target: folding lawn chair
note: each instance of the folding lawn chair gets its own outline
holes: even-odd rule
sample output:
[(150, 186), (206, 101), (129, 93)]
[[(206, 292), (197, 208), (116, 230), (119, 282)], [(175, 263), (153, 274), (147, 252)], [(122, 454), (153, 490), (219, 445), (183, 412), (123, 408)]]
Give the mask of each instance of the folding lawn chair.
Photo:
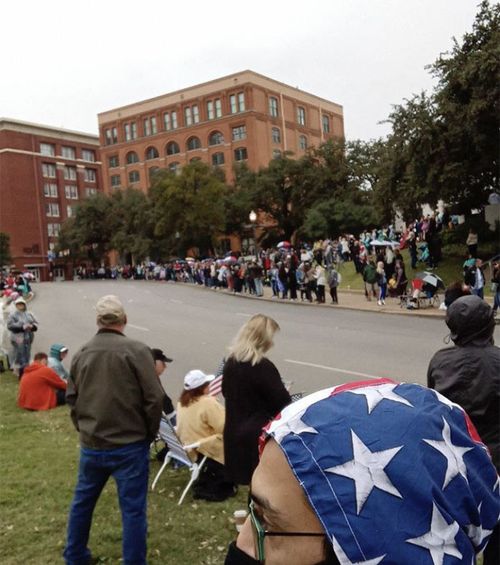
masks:
[(206, 461), (206, 456), (198, 463), (192, 461), (189, 456), (188, 451), (199, 447), (202, 442), (197, 442), (187, 445), (183, 445), (176, 433), (175, 428), (164, 414), (160, 423), (159, 437), (169, 447), (163, 463), (154, 480), (153, 481), (151, 489), (154, 490), (156, 484), (165, 468), (172, 459), (177, 461), (188, 467), (190, 474), (190, 479), (180, 498), (178, 505), (181, 505), (188, 491), (199, 476), (200, 472)]

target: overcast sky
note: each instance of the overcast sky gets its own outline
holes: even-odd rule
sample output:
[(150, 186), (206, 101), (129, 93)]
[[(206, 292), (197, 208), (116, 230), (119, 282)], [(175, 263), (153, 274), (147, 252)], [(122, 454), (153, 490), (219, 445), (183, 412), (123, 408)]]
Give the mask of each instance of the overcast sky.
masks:
[(392, 105), (413, 94), (432, 87), (432, 79), (424, 67), (452, 47), (452, 36), (460, 38), (471, 29), (478, 2), (474, 0), (257, 0), (250, 1), (222, 0), (209, 1), (128, 0), (26, 0), (22, 2), (2, 2), (0, 42), (2, 57), (0, 91), (0, 116), (93, 133), (97, 133), (97, 113), (246, 69), (250, 69), (343, 105), (346, 137), (368, 139), (386, 134), (389, 126), (378, 123), (387, 117)]

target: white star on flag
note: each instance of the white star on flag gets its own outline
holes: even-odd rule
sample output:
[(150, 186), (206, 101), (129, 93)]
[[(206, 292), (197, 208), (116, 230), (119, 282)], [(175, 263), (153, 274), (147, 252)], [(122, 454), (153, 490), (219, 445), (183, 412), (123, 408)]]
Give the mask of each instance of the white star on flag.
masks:
[[(482, 526), (476, 526), (471, 524), (465, 527), (467, 532), (468, 536), (474, 543), (475, 547), (479, 547), (486, 537), (487, 537), (494, 531), (492, 530), (483, 529)], [(482, 501), (478, 506), (478, 510), (479, 516), (481, 513)]]
[(305, 411), (304, 409), (303, 411), (291, 417), (280, 425), (273, 433), (273, 438), (279, 443), (281, 443), (282, 439), (291, 433), (298, 435), (306, 432), (316, 434), (318, 433), (317, 430), (309, 426), (301, 419)]
[(403, 446), (393, 448), (376, 452), (372, 452), (360, 439), (351, 429), (352, 444), (353, 448), (353, 459), (342, 464), (325, 469), (327, 472), (340, 475), (354, 480), (357, 508), (358, 515), (371, 492), (376, 487), (383, 491), (398, 497), (402, 499), (402, 496), (393, 484), (384, 469)]
[(335, 553), (339, 561), (344, 565), (377, 565), (385, 558), (386, 554), (382, 555), (382, 556), (367, 560), (363, 561), (351, 562), (334, 536), (332, 537), (333, 545)]
[(447, 421), (443, 418), (444, 424), (442, 433), (443, 435), (443, 441), (424, 439), (425, 442), (438, 451), (447, 459), (447, 467), (443, 487), (442, 485), (443, 490), (448, 485), (455, 476), (460, 475), (467, 481), (466, 468), (463, 458), (464, 454), (473, 449), (472, 447), (466, 448), (454, 445), (451, 440), (451, 436), (450, 427)]
[(366, 397), (368, 408), (369, 415), (381, 401), (385, 399), (400, 403), (412, 407), (414, 406), (407, 400), (393, 391), (398, 385), (391, 383), (378, 386), (369, 386), (358, 389), (354, 389), (345, 391), (354, 394), (364, 395)]
[(455, 544), (455, 536), (459, 530), (459, 526), (455, 521), (450, 524), (447, 523), (434, 502), (433, 503), (433, 508), (430, 528), (428, 532), (416, 538), (407, 539), (406, 542), (416, 545), (429, 550), (434, 565), (442, 565), (445, 554), (461, 559), (462, 555)]
[(451, 409), (456, 408), (460, 408), (459, 404), (454, 403), (434, 389), (431, 389), (434, 394), (439, 402), (446, 405), (447, 406)]

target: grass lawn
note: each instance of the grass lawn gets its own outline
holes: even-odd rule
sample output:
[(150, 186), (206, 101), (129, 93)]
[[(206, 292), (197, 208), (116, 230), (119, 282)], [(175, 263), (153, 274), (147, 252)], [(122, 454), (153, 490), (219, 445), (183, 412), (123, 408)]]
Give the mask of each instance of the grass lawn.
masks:
[[(41, 412), (30, 412), (19, 409), (16, 404), (17, 378), (10, 373), (1, 373), (0, 379), (0, 564), (5, 565), (63, 563), (62, 556), (68, 511), (75, 483), (79, 451), (78, 436), (71, 423), (67, 407)], [(163, 474), (154, 492), (150, 491), (148, 510), (149, 529), (148, 544), (148, 562), (174, 565), (223, 564), (228, 543), (235, 538), (236, 531), (232, 518), (233, 510), (246, 508), (247, 489), (241, 489), (237, 496), (224, 503), (210, 503), (194, 500), (189, 492), (182, 506), (176, 506), (179, 497), (188, 480), (188, 471), (168, 469)], [(121, 525), (115, 485), (111, 479), (96, 506), (89, 545), (94, 555), (103, 563), (119, 563), (121, 558)], [(159, 467), (159, 462), (151, 461), (151, 482)]]

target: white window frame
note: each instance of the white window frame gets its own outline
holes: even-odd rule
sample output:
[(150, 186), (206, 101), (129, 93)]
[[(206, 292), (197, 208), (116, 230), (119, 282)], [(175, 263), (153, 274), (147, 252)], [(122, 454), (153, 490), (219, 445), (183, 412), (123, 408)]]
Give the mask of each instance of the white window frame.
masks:
[(64, 190), (65, 188), (65, 198), (68, 200), (73, 200), (78, 199), (78, 187), (75, 185), (65, 185)]
[(56, 183), (46, 182), (44, 184), (44, 196), (50, 198), (57, 198), (58, 196), (58, 188)]
[(51, 143), (47, 143), (41, 142), (40, 145), (40, 154), (47, 156), (55, 156), (55, 145)]
[(42, 176), (45, 178), (56, 178), (57, 174), (57, 172), (56, 165), (52, 163), (42, 163)]

